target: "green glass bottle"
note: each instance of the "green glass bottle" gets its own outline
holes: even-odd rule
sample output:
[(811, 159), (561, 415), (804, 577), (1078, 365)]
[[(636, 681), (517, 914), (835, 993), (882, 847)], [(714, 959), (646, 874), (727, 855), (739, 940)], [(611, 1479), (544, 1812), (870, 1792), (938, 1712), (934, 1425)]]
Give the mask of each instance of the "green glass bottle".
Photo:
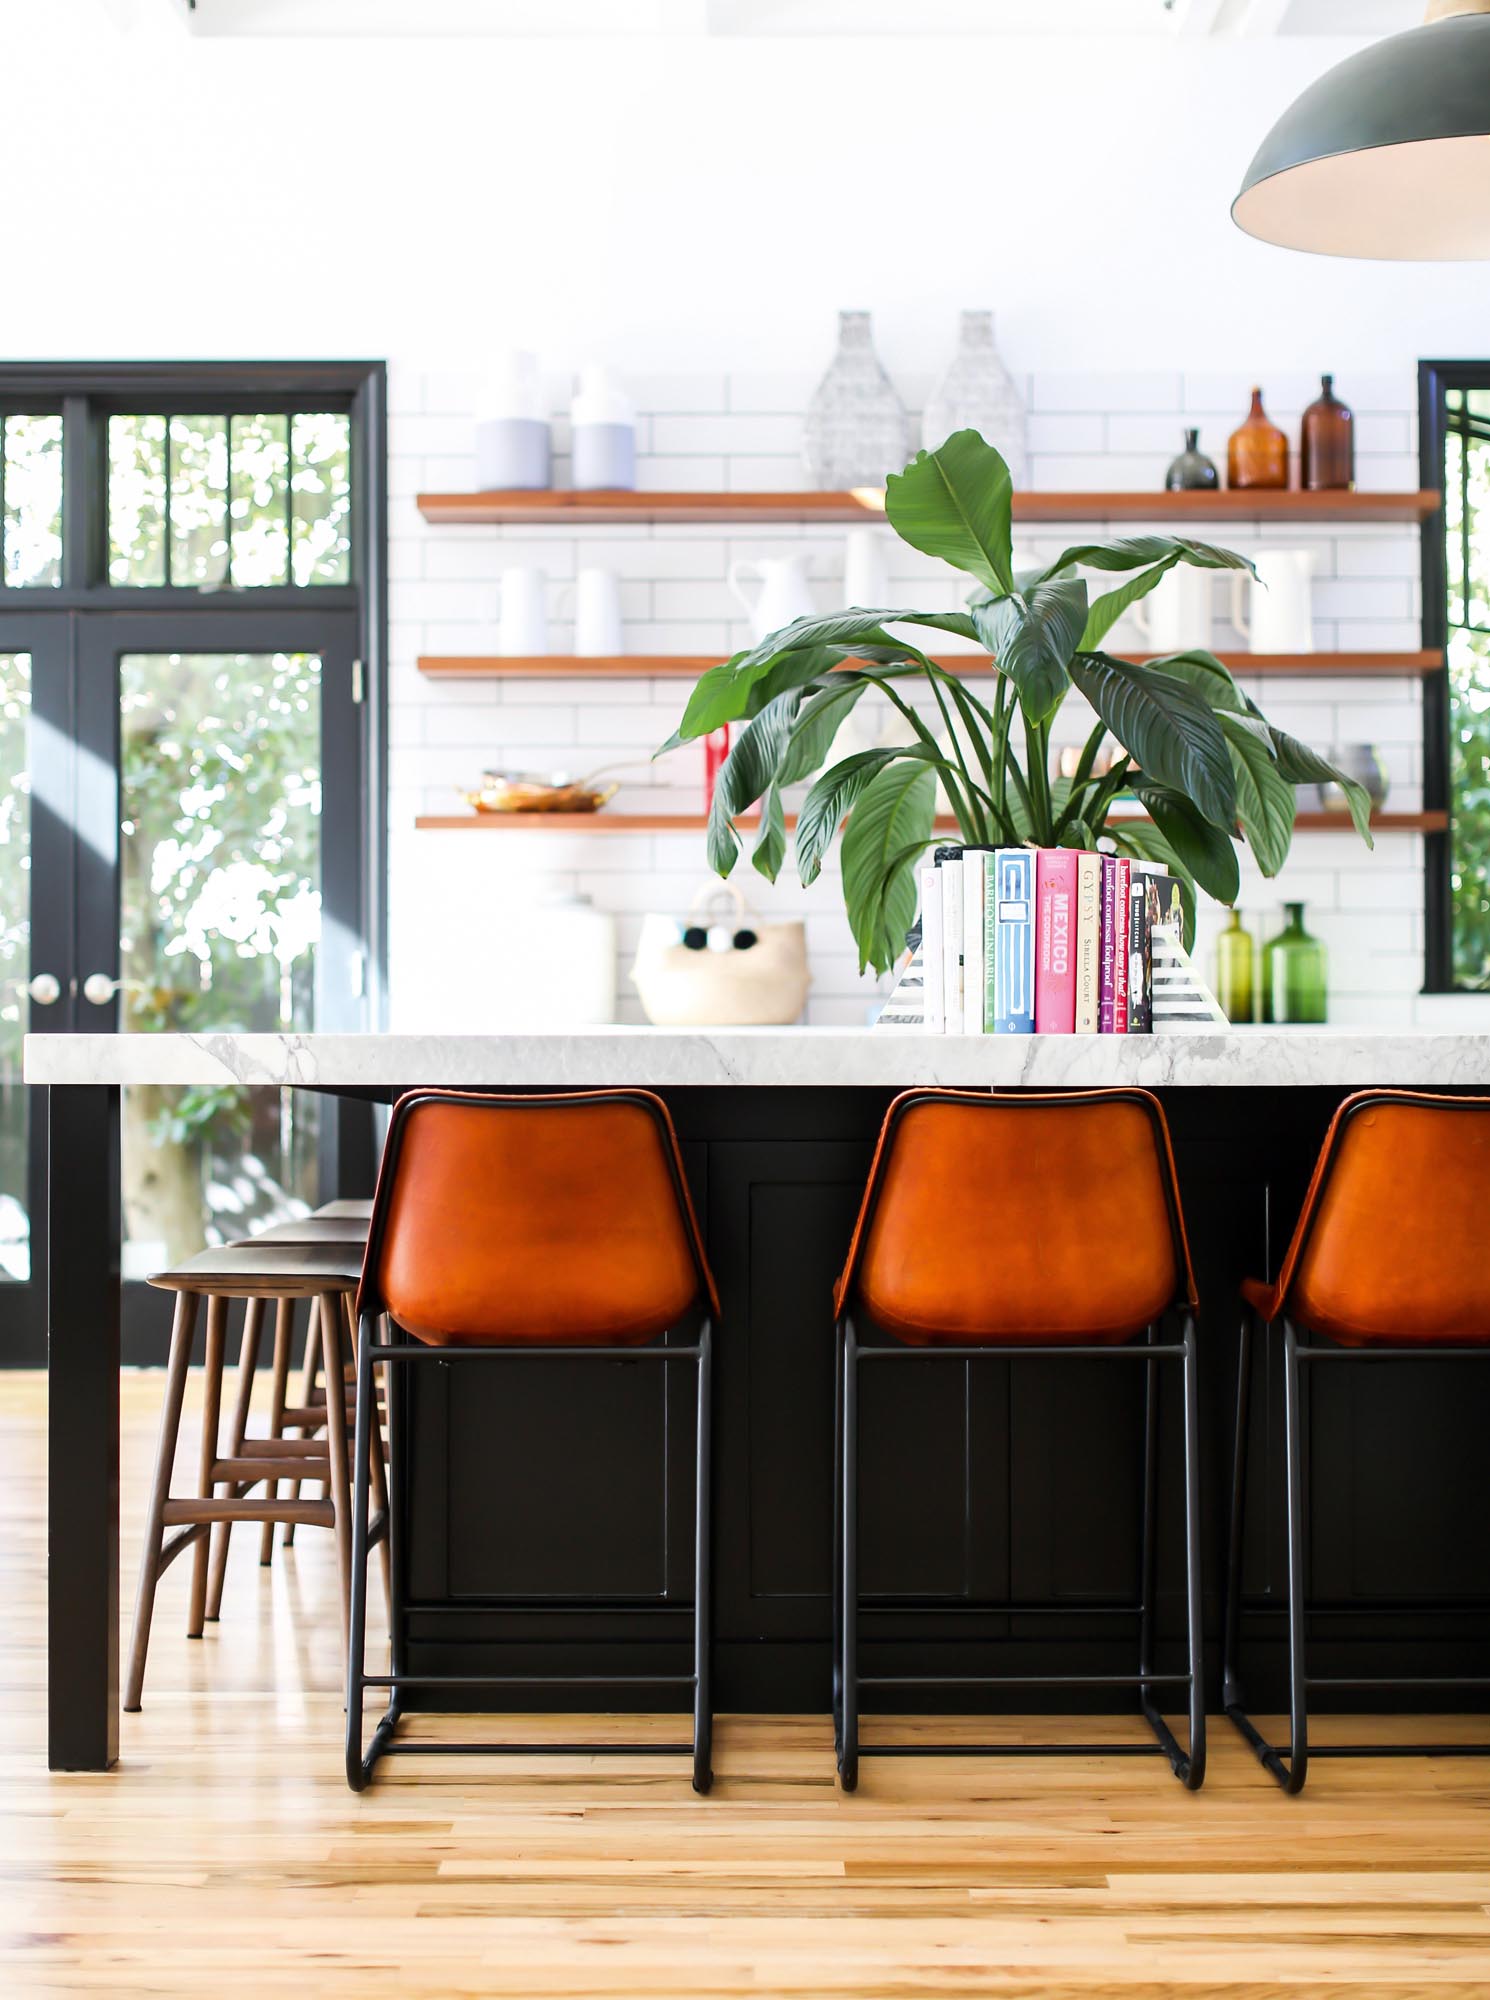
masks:
[(1254, 939), (1242, 925), (1240, 912), (1233, 908), (1227, 927), (1217, 937), (1215, 945), (1215, 996), (1228, 1020), (1234, 1024), (1250, 1024), (1254, 1018)]
[(1262, 1021), (1273, 1024), (1314, 1024), (1327, 1019), (1327, 973), (1325, 945), (1304, 930), (1302, 902), (1285, 904), (1285, 928), (1266, 944), (1262, 953)]

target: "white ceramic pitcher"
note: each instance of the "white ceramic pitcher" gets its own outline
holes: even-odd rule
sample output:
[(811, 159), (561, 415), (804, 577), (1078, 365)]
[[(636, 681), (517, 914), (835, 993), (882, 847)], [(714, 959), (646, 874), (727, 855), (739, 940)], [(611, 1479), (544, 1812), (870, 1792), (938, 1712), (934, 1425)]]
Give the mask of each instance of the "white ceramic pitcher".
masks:
[(1317, 553), (1307, 549), (1267, 548), (1255, 555), (1256, 578), (1234, 573), (1232, 579), (1232, 619), (1252, 652), (1271, 654), (1308, 653), (1314, 651), (1311, 593), (1312, 576), (1317, 564)]
[(1171, 570), (1148, 596), (1135, 602), (1129, 613), (1151, 651), (1163, 654), (1210, 648), (1212, 608), (1211, 574), (1181, 563)]
[[(798, 618), (811, 615), (816, 611), (808, 575), (808, 560), (805, 555), (757, 560), (736, 560), (728, 571), (729, 588), (748, 611), (753, 639), (757, 642)], [(752, 576), (759, 584), (753, 597), (744, 586)]]

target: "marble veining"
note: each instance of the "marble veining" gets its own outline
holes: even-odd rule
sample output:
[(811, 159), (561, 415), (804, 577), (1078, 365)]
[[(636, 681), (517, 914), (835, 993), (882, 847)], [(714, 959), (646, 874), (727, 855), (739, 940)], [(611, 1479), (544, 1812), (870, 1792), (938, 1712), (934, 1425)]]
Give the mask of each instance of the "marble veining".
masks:
[(400, 1034), (48, 1034), (25, 1038), (25, 1079), (33, 1084), (146, 1084), (362, 1087), (428, 1085), (543, 1086), (1017, 1086), (1075, 1087), (1127, 1083), (1150, 1086), (1490, 1086), (1490, 1035), (1334, 1029), (1249, 1029), (1143, 1037), (976, 1037), (849, 1029), (779, 1028), (677, 1031), (616, 1026), (484, 1036)]

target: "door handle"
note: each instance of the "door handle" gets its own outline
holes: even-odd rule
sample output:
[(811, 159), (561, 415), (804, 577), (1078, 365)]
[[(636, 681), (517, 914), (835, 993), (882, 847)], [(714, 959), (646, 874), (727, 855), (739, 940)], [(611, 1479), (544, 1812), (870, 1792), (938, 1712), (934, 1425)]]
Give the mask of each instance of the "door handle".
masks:
[(13, 979), (3, 982), (7, 987), (24, 991), (33, 1003), (39, 1006), (49, 1006), (55, 1004), (62, 996), (62, 984), (56, 975), (43, 972), (34, 975), (27, 980)]
[(141, 989), (144, 982), (119, 979), (100, 971), (87, 976), (82, 985), (83, 998), (92, 1005), (101, 1007), (110, 1003), (118, 992)]

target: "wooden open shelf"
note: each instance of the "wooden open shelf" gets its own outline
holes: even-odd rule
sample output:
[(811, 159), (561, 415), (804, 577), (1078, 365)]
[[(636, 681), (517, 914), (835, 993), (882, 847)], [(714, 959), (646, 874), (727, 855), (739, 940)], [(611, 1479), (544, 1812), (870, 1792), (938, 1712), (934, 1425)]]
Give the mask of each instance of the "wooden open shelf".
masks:
[[(477, 830), (496, 833), (551, 832), (603, 834), (701, 833), (707, 824), (704, 815), (619, 813), (603, 809), (591, 814), (541, 813), (508, 814), (467, 812), (448, 815), (420, 815), (415, 820), (416, 828), (424, 830)], [(1373, 817), (1373, 829), (1384, 832), (1397, 831), (1441, 832), (1447, 829), (1446, 812), (1381, 813)], [(1299, 812), (1294, 825), (1297, 831), (1350, 831), (1352, 823), (1347, 813)], [(956, 822), (949, 817), (939, 817), (935, 824), (939, 832), (956, 832)], [(755, 823), (747, 819), (739, 822), (740, 831), (747, 831)], [(785, 816), (788, 829), (795, 825), (795, 815)]]
[[(715, 656), (655, 655), (579, 656), (553, 654), (537, 656), (419, 656), (418, 670), (434, 680), (509, 678), (676, 678), (694, 680), (720, 660)], [(1245, 676), (1423, 677), (1444, 667), (1442, 649), (1398, 652), (1320, 652), (1300, 654), (1261, 654), (1230, 652), (1218, 655), (1234, 674)], [(972, 652), (941, 655), (936, 664), (961, 677), (976, 677), (991, 672), (989, 656)], [(1158, 657), (1150, 653), (1125, 652), (1124, 657), (1140, 661)]]
[[(859, 522), (883, 515), (883, 493), (875, 488), (833, 492), (670, 492), (549, 490), (419, 494), (418, 508), (430, 523), (545, 524), (595, 525), (610, 522), (826, 522)], [(1158, 522), (1420, 522), (1438, 511), (1442, 497), (1433, 490), (1398, 492), (1259, 490), (1179, 492), (1026, 492), (1013, 495), (1013, 519), (1022, 523), (1097, 522), (1127, 520)]]

